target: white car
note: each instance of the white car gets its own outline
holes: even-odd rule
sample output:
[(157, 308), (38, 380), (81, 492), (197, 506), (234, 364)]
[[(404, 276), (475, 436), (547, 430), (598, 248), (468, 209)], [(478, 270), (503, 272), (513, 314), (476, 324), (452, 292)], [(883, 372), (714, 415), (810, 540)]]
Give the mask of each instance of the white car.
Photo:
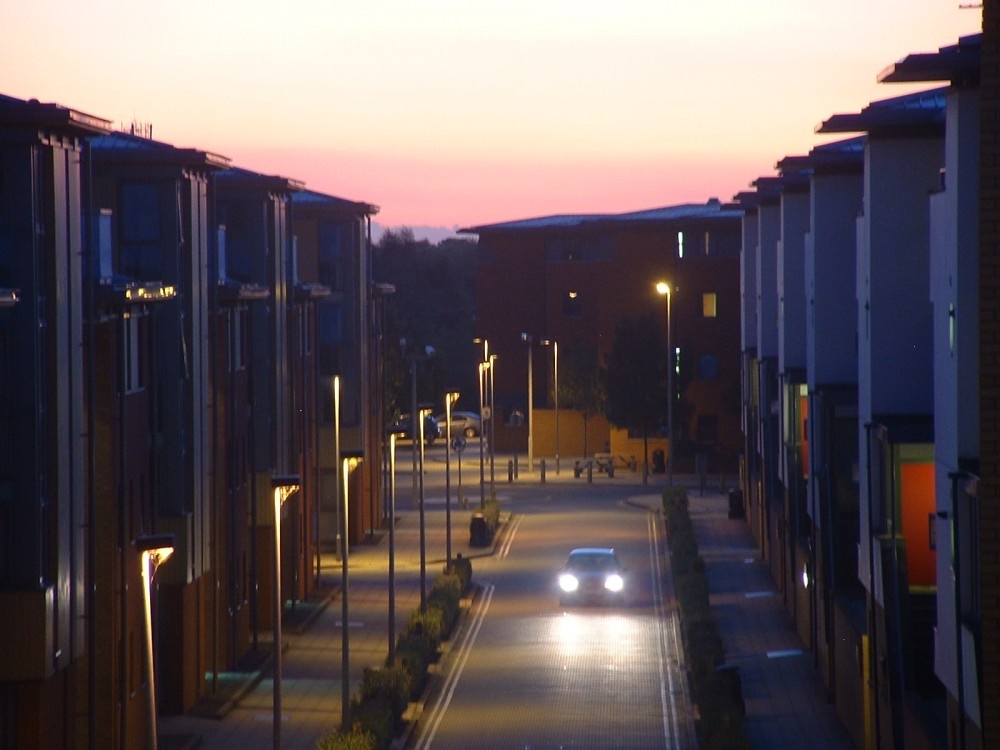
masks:
[[(468, 438), (473, 438), (478, 437), (481, 431), (481, 420), (479, 415), (472, 412), (464, 411), (451, 411), (451, 433), (452, 437), (462, 435)], [(447, 423), (446, 415), (443, 413), (435, 416), (435, 420), (439, 423), (440, 431), (442, 436), (447, 434)]]
[(571, 551), (566, 562), (559, 572), (557, 581), (560, 592), (560, 603), (564, 605), (571, 603), (603, 603), (620, 604), (624, 602), (626, 584), (625, 571), (613, 548), (578, 548)]

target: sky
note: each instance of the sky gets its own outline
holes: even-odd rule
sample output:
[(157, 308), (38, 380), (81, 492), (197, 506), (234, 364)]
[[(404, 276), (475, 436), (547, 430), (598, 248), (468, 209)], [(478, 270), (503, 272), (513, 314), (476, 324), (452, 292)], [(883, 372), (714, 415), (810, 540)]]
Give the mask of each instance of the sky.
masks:
[(238, 167), (301, 180), (311, 190), (380, 206), (375, 219), (382, 227), (409, 227), (433, 241), (462, 227), (561, 213), (621, 212), (732, 197), (759, 176), (773, 174), (776, 161), (837, 137), (815, 135), (815, 126), (836, 112), (856, 112), (870, 102), (933, 86), (876, 83), (878, 72), (909, 53), (933, 51), (981, 29), (981, 10), (962, 0), (604, 0), (281, 0), (172, 0), (163, 4), (140, 0), (0, 0), (0, 94), (66, 105), (126, 128), (134, 122), (150, 125), (154, 139), (225, 155)]

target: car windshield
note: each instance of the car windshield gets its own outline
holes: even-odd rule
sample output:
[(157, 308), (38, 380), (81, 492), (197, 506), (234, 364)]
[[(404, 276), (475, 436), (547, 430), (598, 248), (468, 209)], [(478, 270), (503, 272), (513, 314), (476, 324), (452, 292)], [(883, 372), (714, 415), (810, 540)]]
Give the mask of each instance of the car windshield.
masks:
[(584, 571), (602, 571), (615, 570), (617, 567), (615, 558), (611, 555), (605, 554), (578, 554), (570, 556), (567, 566), (575, 570)]

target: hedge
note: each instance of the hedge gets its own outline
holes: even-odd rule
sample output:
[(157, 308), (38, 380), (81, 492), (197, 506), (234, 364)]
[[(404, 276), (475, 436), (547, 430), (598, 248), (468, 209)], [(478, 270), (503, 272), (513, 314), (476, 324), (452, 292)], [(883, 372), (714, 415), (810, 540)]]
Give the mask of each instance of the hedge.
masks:
[(699, 711), (697, 728), (699, 750), (748, 750), (751, 746), (743, 728), (743, 706), (738, 671), (725, 666), (725, 648), (717, 631), (709, 599), (709, 591), (704, 562), (698, 551), (697, 541), (688, 511), (687, 490), (681, 487), (671, 487), (663, 492), (663, 504), (674, 586), (679, 608), (682, 641), (687, 659), (692, 692)]

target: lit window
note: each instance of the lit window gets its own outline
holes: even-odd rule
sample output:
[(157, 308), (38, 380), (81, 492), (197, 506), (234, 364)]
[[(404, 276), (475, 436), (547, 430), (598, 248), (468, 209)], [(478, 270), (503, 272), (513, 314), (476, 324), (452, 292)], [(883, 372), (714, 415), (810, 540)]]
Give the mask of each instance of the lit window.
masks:
[(703, 317), (710, 318), (716, 317), (717, 313), (717, 297), (716, 293), (706, 293), (702, 295)]
[(677, 231), (677, 252), (678, 258), (684, 258), (684, 233), (681, 231)]

